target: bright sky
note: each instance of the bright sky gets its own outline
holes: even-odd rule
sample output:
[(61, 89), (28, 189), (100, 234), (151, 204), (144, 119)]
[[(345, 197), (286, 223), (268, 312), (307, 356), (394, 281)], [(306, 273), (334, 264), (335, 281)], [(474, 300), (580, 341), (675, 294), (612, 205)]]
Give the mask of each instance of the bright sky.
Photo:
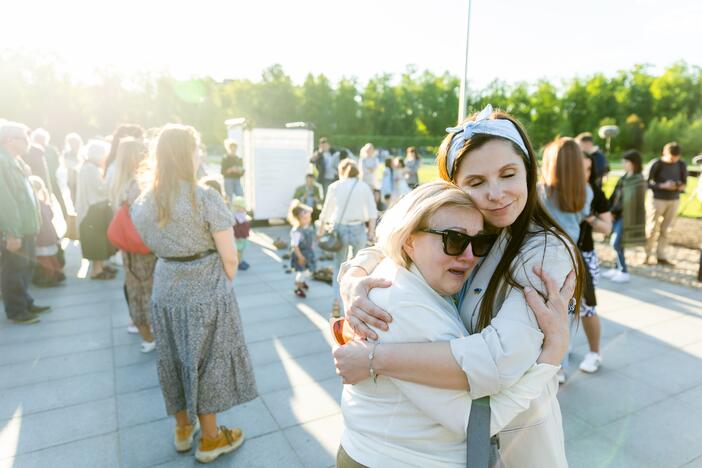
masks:
[[(69, 71), (82, 80), (89, 80), (95, 67), (112, 66), (127, 74), (143, 70), (168, 71), (181, 78), (196, 75), (210, 75), (216, 78), (259, 78), (263, 68), (278, 62), (300, 84), (308, 72), (324, 73), (334, 81), (343, 76), (356, 76), (362, 81), (379, 72), (401, 73), (409, 63), (439, 73), (446, 70), (459, 76), (462, 72), (468, 0), (308, 0), (302, 1), (264, 0), (201, 0), (197, 1), (123, 0), (108, 2), (100, 0), (8, 0), (2, 8), (3, 23), (0, 29), (0, 47), (57, 53), (68, 65)], [(469, 85), (480, 88), (496, 78), (511, 82), (544, 78), (554, 80), (599, 72), (610, 74), (638, 63), (653, 64), (656, 71), (680, 59), (702, 66), (699, 20), (702, 16), (702, 2), (695, 0), (473, 0), (469, 57)]]

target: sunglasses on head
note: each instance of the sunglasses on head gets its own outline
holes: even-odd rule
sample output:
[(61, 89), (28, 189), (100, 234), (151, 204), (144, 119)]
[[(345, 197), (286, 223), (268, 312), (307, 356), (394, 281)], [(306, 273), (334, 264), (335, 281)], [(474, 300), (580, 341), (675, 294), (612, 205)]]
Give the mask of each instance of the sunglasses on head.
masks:
[(472, 247), (473, 256), (482, 257), (486, 255), (496, 240), (498, 236), (497, 234), (481, 234), (473, 236), (457, 231), (449, 229), (443, 230), (423, 229), (420, 231), (442, 236), (443, 250), (446, 255), (453, 256), (460, 256), (470, 244)]

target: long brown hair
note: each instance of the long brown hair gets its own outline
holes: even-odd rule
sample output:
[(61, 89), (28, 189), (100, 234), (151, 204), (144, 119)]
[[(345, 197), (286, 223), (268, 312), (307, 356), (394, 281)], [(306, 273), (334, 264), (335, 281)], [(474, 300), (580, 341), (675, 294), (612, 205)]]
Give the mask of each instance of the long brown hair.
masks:
[(142, 142), (132, 137), (126, 137), (121, 139), (114, 164), (115, 168), (114, 175), (109, 188), (110, 200), (114, 210), (118, 209), (120, 204), (124, 201), (131, 184), (137, 180), (137, 176), (141, 165), (147, 155), (147, 146)]
[(195, 189), (197, 182), (195, 164), (199, 142), (199, 136), (196, 130), (189, 126), (174, 124), (168, 124), (160, 132), (156, 143), (155, 154), (155, 164), (152, 188), (157, 209), (158, 226), (163, 227), (172, 220), (172, 208), (175, 198), (180, 191), (180, 182), (186, 182), (190, 189), (190, 198), (194, 209), (196, 208)]
[[(550, 232), (566, 246), (577, 276), (575, 292), (576, 310), (579, 310), (584, 284), (584, 267), (581, 257), (576, 254), (576, 249), (567, 235), (548, 213), (541, 203), (537, 190), (538, 173), (537, 168), (537, 159), (531, 143), (522, 125), (511, 115), (501, 111), (495, 111), (490, 115), (489, 119), (505, 119), (513, 123), (518, 131), (529, 153), (525, 155), (519, 146), (507, 139), (497, 136), (482, 134), (477, 134), (468, 140), (456, 158), (450, 176), (447, 164), (449, 150), (454, 133), (447, 135), (442, 142), (437, 156), (440, 178), (455, 184), (455, 177), (461, 161), (468, 153), (481, 147), (489, 141), (498, 140), (510, 142), (517, 153), (523, 156), (527, 173), (527, 200), (524, 208), (512, 225), (506, 227), (510, 236), (502, 256), (489, 282), (480, 305), (477, 327), (478, 331), (488, 326), (491, 322), (498, 295), (506, 285), (522, 290), (523, 286), (517, 283), (512, 262), (519, 257), (522, 246), (530, 233), (529, 229), (532, 223), (540, 228), (545, 240)], [(477, 117), (477, 112), (464, 121), (473, 121)]]
[(568, 137), (559, 137), (547, 145), (543, 152), (542, 171), (546, 195), (557, 203), (558, 209), (564, 212), (575, 213), (582, 211), (586, 200), (586, 182), (584, 176), (583, 153), (575, 139)]

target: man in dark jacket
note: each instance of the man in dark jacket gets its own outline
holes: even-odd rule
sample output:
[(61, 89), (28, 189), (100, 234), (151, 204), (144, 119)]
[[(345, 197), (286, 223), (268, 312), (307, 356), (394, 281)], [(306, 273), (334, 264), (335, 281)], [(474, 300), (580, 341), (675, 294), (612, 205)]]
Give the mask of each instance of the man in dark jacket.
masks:
[(580, 146), (582, 151), (592, 159), (593, 163), (591, 180), (598, 188), (602, 187), (603, 178), (607, 175), (610, 169), (607, 158), (598, 146), (594, 144), (594, 139), (591, 133), (585, 132), (578, 135), (576, 139)]
[(318, 149), (309, 161), (314, 164), (317, 171), (317, 180), (322, 186), (325, 198), (329, 185), (338, 179), (339, 153), (332, 148), (326, 137), (322, 137), (319, 141)]
[(2, 272), (0, 283), (7, 319), (16, 323), (35, 323), (39, 321), (37, 313), (48, 311), (49, 307), (36, 306), (28, 291), (28, 287), (31, 280), (35, 254), (35, 237), (38, 233), (41, 221), (39, 207), (20, 156), (26, 154), (29, 144), (27, 126), (13, 122), (4, 122), (0, 127), (0, 261)]

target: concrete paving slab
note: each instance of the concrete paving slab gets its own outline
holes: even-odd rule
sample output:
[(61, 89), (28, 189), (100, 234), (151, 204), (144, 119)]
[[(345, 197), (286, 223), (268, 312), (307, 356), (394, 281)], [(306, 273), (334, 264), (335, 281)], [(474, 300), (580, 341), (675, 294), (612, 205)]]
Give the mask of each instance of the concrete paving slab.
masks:
[[(254, 366), (261, 366), (279, 361), (285, 358), (297, 358), (317, 353), (329, 353), (329, 344), (320, 331), (317, 330), (290, 336), (263, 341), (254, 342), (248, 345), (250, 355)], [(285, 357), (281, 357), (278, 346), (285, 351)]]
[(332, 378), (327, 380), (307, 385), (299, 385), (295, 387), (263, 395), (263, 400), (276, 421), (282, 428), (286, 428), (336, 414), (340, 413), (339, 399), (342, 389), (342, 385), (339, 378)]
[(156, 367), (156, 361), (120, 367), (115, 369), (116, 394), (128, 393), (159, 386), (159, 382)]
[(117, 468), (123, 466), (120, 462), (117, 432), (111, 433), (51, 447), (20, 455), (10, 459), (0, 460), (0, 466), (16, 468), (36, 468), (59, 467), (82, 468)]
[(21, 362), (29, 362), (46, 357), (53, 357), (87, 351), (97, 350), (111, 347), (112, 344), (110, 331), (106, 330), (104, 331), (100, 330), (64, 337), (59, 337), (49, 338), (40, 341), (28, 343), (0, 345), (0, 365), (11, 364)]
[(284, 431), (284, 435), (306, 468), (325, 468), (336, 464), (336, 455), (343, 430), (343, 419), (340, 413), (332, 416), (289, 428)]

